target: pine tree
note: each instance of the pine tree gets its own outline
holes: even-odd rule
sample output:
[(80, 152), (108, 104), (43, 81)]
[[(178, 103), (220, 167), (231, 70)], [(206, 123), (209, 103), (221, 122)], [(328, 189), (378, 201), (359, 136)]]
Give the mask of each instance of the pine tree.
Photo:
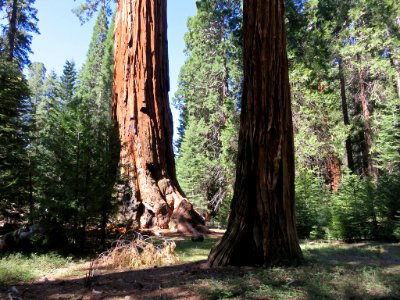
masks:
[(179, 155), (177, 162), (177, 174), (182, 187), (189, 197), (198, 207), (209, 208), (213, 213), (217, 212), (221, 204), (232, 190), (234, 178), (233, 166), (235, 161), (237, 146), (238, 114), (238, 104), (241, 93), (241, 47), (239, 43), (241, 32), (241, 6), (239, 1), (211, 0), (197, 1), (197, 15), (188, 20), (188, 32), (185, 36), (187, 60), (181, 71), (179, 81), (179, 88), (175, 98), (175, 105), (181, 110), (180, 133), (180, 138), (177, 143)]
[(30, 61), (28, 56), (31, 51), (30, 46), (32, 38), (32, 33), (39, 33), (37, 25), (38, 20), (37, 17), (37, 11), (33, 6), (36, 0), (6, 0), (1, 8), (1, 12), (3, 15), (0, 19), (7, 19), (6, 23), (2, 25), (2, 35), (0, 41), (0, 49), (6, 53), (9, 61), (15, 59), (23, 66), (28, 65)]
[(108, 29), (108, 23), (105, 8), (100, 9), (93, 31), (92, 38), (87, 55), (87, 59), (79, 76), (80, 80), (77, 92), (77, 111), (80, 116), (82, 124), (80, 139), (80, 172), (84, 174), (84, 185), (79, 203), (81, 211), (80, 215), (83, 235), (81, 241), (81, 247), (85, 246), (85, 231), (89, 217), (101, 219), (102, 229), (104, 235), (105, 225), (111, 205), (113, 181), (116, 170), (111, 169), (115, 164), (112, 157), (111, 136), (113, 127), (111, 121), (111, 95), (112, 83), (110, 73), (112, 65), (110, 49), (112, 45), (112, 34), (107, 41)]
[(34, 197), (35, 189), (36, 189), (35, 184), (39, 176), (36, 172), (37, 166), (37, 162), (39, 134), (39, 128), (37, 119), (38, 115), (37, 111), (39, 106), (44, 99), (44, 83), (46, 76), (46, 69), (43, 63), (34, 63), (29, 66), (28, 83), (30, 88), (31, 94), (29, 106), (29, 144), (28, 148), (29, 164), (29, 201), (30, 211), (31, 217), (33, 213), (35, 201)]
[(59, 96), (63, 101), (66, 104), (71, 104), (73, 100), (76, 91), (77, 79), (77, 73), (75, 63), (74, 61), (67, 60), (64, 66), (63, 74), (60, 78), (60, 83)]
[(27, 82), (16, 63), (10, 62), (0, 58), (0, 128), (0, 200), (0, 215), (3, 217), (11, 217), (16, 216), (26, 208), (28, 197), (28, 158), (26, 149), (28, 137), (25, 118), (28, 108), (28, 101), (30, 94)]
[(117, 172), (119, 157), (119, 149), (118, 128), (116, 123), (112, 118), (112, 89), (114, 70), (114, 21), (108, 30), (102, 63), (100, 88), (101, 92), (99, 107), (99, 124), (98, 128), (102, 145), (102, 150), (100, 153), (100, 165), (101, 169), (99, 177), (100, 185), (100, 191), (101, 195), (99, 196), (102, 200), (100, 204), (100, 212), (101, 244), (105, 246), (106, 228), (107, 222), (115, 209), (116, 203), (114, 200), (114, 188), (117, 181)]
[(37, 172), (40, 177), (37, 183), (38, 195), (39, 204), (37, 208), (37, 215), (41, 218), (49, 218), (54, 221), (66, 224), (70, 224), (72, 219), (76, 214), (76, 197), (77, 187), (80, 182), (80, 178), (76, 178), (77, 164), (77, 152), (78, 154), (77, 143), (80, 123), (75, 110), (71, 108), (74, 101), (76, 74), (74, 63), (66, 61), (60, 81), (53, 71), (47, 76), (43, 87), (45, 96), (39, 105), (37, 111), (38, 137), (38, 153)]
[[(79, 6), (73, 9), (73, 12), (77, 15), (80, 20), (82, 24), (89, 20), (93, 17), (94, 13), (96, 13), (100, 6), (100, 10), (103, 10), (109, 17), (112, 13), (111, 4), (112, 0), (85, 0), (85, 3), (80, 4)], [(114, 0), (114, 3), (118, 1)]]
[[(321, 186), (320, 194), (329, 201), (321, 200), (320, 207), (324, 212), (324, 207), (334, 207), (331, 228), (332, 232), (345, 232), (338, 227), (346, 228), (346, 220), (361, 217), (373, 222), (356, 223), (365, 227), (346, 232), (346, 238), (359, 237), (362, 230), (364, 237), (390, 235), (390, 222), (382, 212), (397, 210), (392, 200), (381, 200), (375, 195), (386, 194), (383, 190), (377, 190), (388, 184), (385, 190), (392, 190), (391, 184), (395, 181), (387, 179), (398, 171), (397, 154), (398, 150), (397, 121), (399, 116), (395, 103), (398, 102), (396, 61), (399, 42), (397, 17), (399, 5), (394, 1), (339, 1), (321, 0), (317, 1), (287, 1), (288, 34), (294, 117), (297, 170), (297, 184), (300, 224), (316, 228), (322, 224), (327, 224), (325, 219), (322, 223), (316, 218), (310, 219), (305, 207), (313, 209), (313, 197), (305, 197), (304, 185), (310, 186), (310, 176), (314, 177), (315, 183)], [(340, 180), (332, 194), (326, 194), (326, 189), (320, 178), (324, 178), (326, 183), (332, 186), (329, 174), (333, 169), (328, 163), (330, 157), (336, 159), (336, 175)], [(364, 192), (352, 194), (349, 182)], [(367, 209), (357, 215), (355, 211), (362, 203)], [(345, 202), (355, 206), (348, 210), (343, 206), (343, 214), (339, 213)], [(346, 165), (357, 176), (351, 176), (342, 165)], [(381, 175), (384, 181), (384, 185), (379, 182)], [(381, 199), (392, 199), (390, 195)]]

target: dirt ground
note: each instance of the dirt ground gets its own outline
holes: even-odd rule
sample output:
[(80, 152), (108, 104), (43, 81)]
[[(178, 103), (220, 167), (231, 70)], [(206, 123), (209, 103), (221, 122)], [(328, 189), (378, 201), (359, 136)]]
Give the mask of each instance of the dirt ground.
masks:
[[(223, 276), (227, 270), (215, 270), (207, 268), (206, 261), (200, 261), (193, 263), (180, 264), (173, 266), (130, 271), (121, 271), (95, 270), (93, 276), (69, 275), (75, 273), (87, 273), (90, 268), (90, 262), (77, 263), (72, 267), (57, 270), (32, 283), (11, 286), (6, 293), (0, 293), (0, 299), (39, 299), (80, 300), (97, 299), (204, 299), (192, 291), (183, 287), (191, 284), (195, 284), (195, 281), (201, 278), (213, 278), (216, 276)], [(184, 239), (186, 236), (176, 233), (164, 231), (159, 233), (166, 238)], [(217, 239), (222, 237), (223, 231), (211, 231), (207, 236), (207, 238)], [(98, 272), (102, 274), (96, 274)]]
[[(234, 275), (239, 278), (256, 269), (231, 267), (211, 269), (207, 267), (205, 260), (193, 263), (179, 264), (173, 266), (131, 271), (111, 272), (96, 274), (88, 280), (85, 276), (60, 275), (60, 272), (52, 274), (32, 283), (13, 286), (6, 293), (0, 294), (0, 299), (67, 299), (71, 300), (102, 299), (196, 299), (211, 299), (194, 292), (204, 285), (204, 280), (217, 280)], [(389, 265), (396, 268), (396, 274), (400, 274), (400, 246), (388, 244), (373, 244), (374, 249), (382, 250), (382, 255), (378, 253), (371, 258), (367, 256), (363, 256), (361, 252), (347, 251), (346, 246), (342, 246), (340, 251), (333, 253), (320, 251), (318, 252), (308, 251), (313, 263), (322, 265), (329, 261), (332, 265), (341, 264), (351, 266), (356, 264), (359, 266), (380, 265), (384, 267)], [(76, 265), (77, 271), (88, 270), (89, 262)], [(350, 248), (372, 247), (369, 244), (352, 244)], [(213, 236), (221, 236), (219, 232)]]
[(204, 299), (183, 286), (191, 283), (200, 278), (210, 278), (221, 275), (218, 271), (208, 269), (201, 263), (192, 263), (174, 266), (134, 271), (111, 273), (93, 277), (87, 286), (85, 278), (60, 278), (56, 279), (48, 278), (28, 285), (14, 286), (21, 294), (20, 299), (68, 299), (72, 300), (85, 299), (189, 299)]

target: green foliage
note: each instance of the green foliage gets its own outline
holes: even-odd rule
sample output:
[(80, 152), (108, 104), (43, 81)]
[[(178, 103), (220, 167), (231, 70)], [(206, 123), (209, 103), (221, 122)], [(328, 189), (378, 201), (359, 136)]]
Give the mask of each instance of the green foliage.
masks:
[(60, 86), (58, 90), (58, 97), (63, 101), (62, 105), (70, 105), (75, 95), (77, 82), (77, 73), (75, 63), (76, 62), (67, 60), (65, 63), (62, 76), (60, 78)]
[(340, 190), (336, 193), (332, 195), (333, 207), (332, 227), (331, 231), (332, 237), (348, 240), (361, 239), (387, 239), (391, 240), (395, 238), (398, 227), (398, 218), (400, 209), (400, 205), (398, 201), (399, 185), (399, 174), (383, 175), (376, 184), (369, 179), (361, 179), (355, 175), (347, 175), (343, 176), (343, 181)]
[(115, 182), (119, 151), (115, 125), (111, 118), (111, 92), (113, 65), (113, 34), (109, 31), (106, 13), (103, 8), (99, 13), (86, 61), (79, 76), (73, 61), (66, 61), (60, 80), (54, 72), (47, 75), (43, 64), (33, 64), (30, 70), (30, 84), (33, 94), (31, 98), (31, 137), (29, 145), (33, 178), (32, 195), (34, 204), (33, 219), (43, 219), (54, 224), (61, 224), (72, 230), (67, 231), (70, 241), (84, 249), (86, 240), (86, 227), (101, 225), (104, 234), (109, 215), (113, 212), (113, 187)]
[(0, 26), (2, 33), (0, 37), (0, 50), (6, 54), (8, 60), (12, 60), (15, 59), (20, 65), (25, 66), (30, 63), (28, 55), (32, 52), (30, 48), (32, 37), (32, 33), (39, 33), (37, 26), (38, 19), (37, 18), (37, 9), (33, 7), (35, 0), (4, 0), (0, 8), (0, 19), (7, 21), (1, 23)]
[(73, 9), (74, 14), (78, 17), (81, 22), (81, 24), (83, 24), (91, 19), (96, 12), (97, 12), (100, 6), (100, 10), (103, 10), (109, 17), (112, 13), (111, 3), (114, 2), (118, 2), (115, 0), (85, 0), (85, 3), (80, 4), (79, 6)]
[(331, 193), (321, 177), (314, 172), (302, 168), (298, 173), (295, 180), (296, 194), (296, 207), (297, 227), (297, 231), (300, 238), (322, 239), (329, 238), (329, 229), (331, 222), (332, 214), (332, 210), (330, 205), (331, 201)]
[(348, 299), (370, 299), (382, 297), (393, 298), (399, 297), (399, 292), (397, 286), (400, 282), (395, 267), (382, 267), (379, 263), (383, 257), (393, 266), (398, 259), (399, 251), (397, 246), (389, 244), (345, 244), (317, 243), (301, 244), (305, 259), (308, 263), (297, 267), (289, 268), (257, 268), (248, 270), (235, 268), (224, 268), (213, 270), (212, 274), (202, 276), (194, 282), (187, 283), (186, 287), (193, 290), (195, 294), (210, 299), (225, 299), (229, 298), (240, 299)]
[(174, 100), (176, 107), (181, 111), (181, 117), (179, 131), (180, 136), (178, 142), (177, 175), (183, 189), (192, 202), (199, 207), (208, 208), (214, 213), (218, 212), (223, 202), (230, 198), (234, 179), (234, 164), (237, 150), (238, 112), (241, 90), (241, 49), (240, 45), (241, 27), (241, 10), (240, 1), (212, 0), (197, 1), (197, 16), (188, 19), (188, 31), (185, 36), (187, 60), (181, 70), (179, 80), (179, 87)]
[(56, 254), (51, 253), (44, 255), (40, 255), (34, 254), (30, 256), (25, 256), (21, 254), (16, 254), (10, 255), (0, 258), (0, 285), (13, 284), (20, 284), (26, 282), (30, 282), (41, 277), (42, 276), (47, 275), (56, 268), (60, 268), (65, 267), (71, 264), (71, 258), (64, 258)]
[(28, 101), (30, 94), (27, 82), (16, 63), (9, 62), (4, 60), (0, 57), (0, 146), (0, 215), (4, 217), (12, 213), (21, 212), (27, 203), (28, 162), (29, 163), (26, 149), (28, 134), (27, 135), (26, 117), (28, 110)]
[(374, 192), (371, 181), (367, 180), (360, 180), (356, 175), (348, 175), (344, 177), (339, 192), (333, 195), (333, 208), (332, 231), (332, 236), (335, 238), (339, 238), (347, 240), (372, 238), (376, 236), (377, 225), (376, 212), (376, 207), (374, 201)]
[[(326, 237), (346, 239), (379, 238), (393, 238), (397, 213), (397, 207), (392, 191), (396, 189), (395, 177), (399, 169), (399, 144), (398, 131), (400, 86), (399, 49), (400, 41), (398, 17), (399, 5), (396, 1), (352, 1), (310, 0), (306, 1), (286, 1), (286, 13), (294, 126), (295, 134), (297, 211), (299, 235), (309, 237), (321, 237), (321, 227)], [(319, 229), (313, 232), (311, 228)]]
[(176, 246), (175, 252), (179, 256), (179, 260), (183, 263), (194, 262), (207, 259), (209, 253), (212, 247), (214, 246), (218, 239), (214, 238), (206, 238), (203, 242), (199, 243), (194, 243), (190, 238), (186, 238), (182, 240), (175, 240)]

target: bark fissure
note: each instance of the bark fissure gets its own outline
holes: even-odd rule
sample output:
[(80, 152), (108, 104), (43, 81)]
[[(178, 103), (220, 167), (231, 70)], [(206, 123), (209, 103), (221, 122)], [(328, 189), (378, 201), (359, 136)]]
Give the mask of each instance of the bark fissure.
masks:
[(234, 194), (231, 206), (231, 213), (227, 230), (221, 241), (214, 247), (209, 256), (209, 266), (232, 265), (259, 265), (296, 264), (303, 260), (297, 237), (294, 212), (294, 175), (293, 130), (291, 116), (290, 97), (283, 16), (283, 1), (277, 0), (244, 1), (244, 84), (239, 141), (238, 161)]
[[(196, 228), (203, 229), (204, 221), (193, 209), (180, 188), (176, 178), (174, 156), (172, 144), (172, 116), (168, 100), (168, 91), (169, 87), (166, 25), (166, 1), (146, 0), (141, 1), (127, 0), (120, 0), (116, 19), (115, 44), (115, 67), (113, 101), (115, 116), (119, 125), (119, 133), (122, 147), (126, 146), (121, 152), (121, 164), (124, 175), (128, 174), (128, 179), (135, 188), (137, 201), (141, 203), (143, 208), (136, 218), (141, 227), (149, 227), (168, 228), (171, 217), (179, 221), (183, 229), (197, 234)], [(121, 100), (118, 95), (123, 95)]]

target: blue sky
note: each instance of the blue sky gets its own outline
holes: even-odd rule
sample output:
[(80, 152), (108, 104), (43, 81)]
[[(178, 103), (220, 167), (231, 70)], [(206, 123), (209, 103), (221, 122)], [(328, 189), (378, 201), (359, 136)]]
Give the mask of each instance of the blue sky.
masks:
[[(95, 18), (89, 22), (81, 25), (77, 17), (73, 14), (71, 10), (83, 1), (63, 0), (36, 0), (35, 6), (38, 10), (39, 25), (40, 35), (33, 35), (32, 47), (33, 53), (30, 58), (32, 62), (40, 62), (44, 63), (48, 71), (53, 70), (59, 75), (62, 73), (63, 67), (66, 60), (74, 60), (79, 70), (85, 60), (93, 28), (95, 22)], [(171, 85), (170, 98), (175, 94), (177, 87), (177, 80), (179, 71), (185, 60), (183, 51), (185, 46), (183, 38), (184, 34), (187, 30), (187, 17), (195, 15), (196, 9), (195, 0), (168, 0), (168, 31), (169, 51), (170, 73), (170, 81)], [(175, 128), (177, 126), (178, 118), (178, 113), (173, 110)]]

